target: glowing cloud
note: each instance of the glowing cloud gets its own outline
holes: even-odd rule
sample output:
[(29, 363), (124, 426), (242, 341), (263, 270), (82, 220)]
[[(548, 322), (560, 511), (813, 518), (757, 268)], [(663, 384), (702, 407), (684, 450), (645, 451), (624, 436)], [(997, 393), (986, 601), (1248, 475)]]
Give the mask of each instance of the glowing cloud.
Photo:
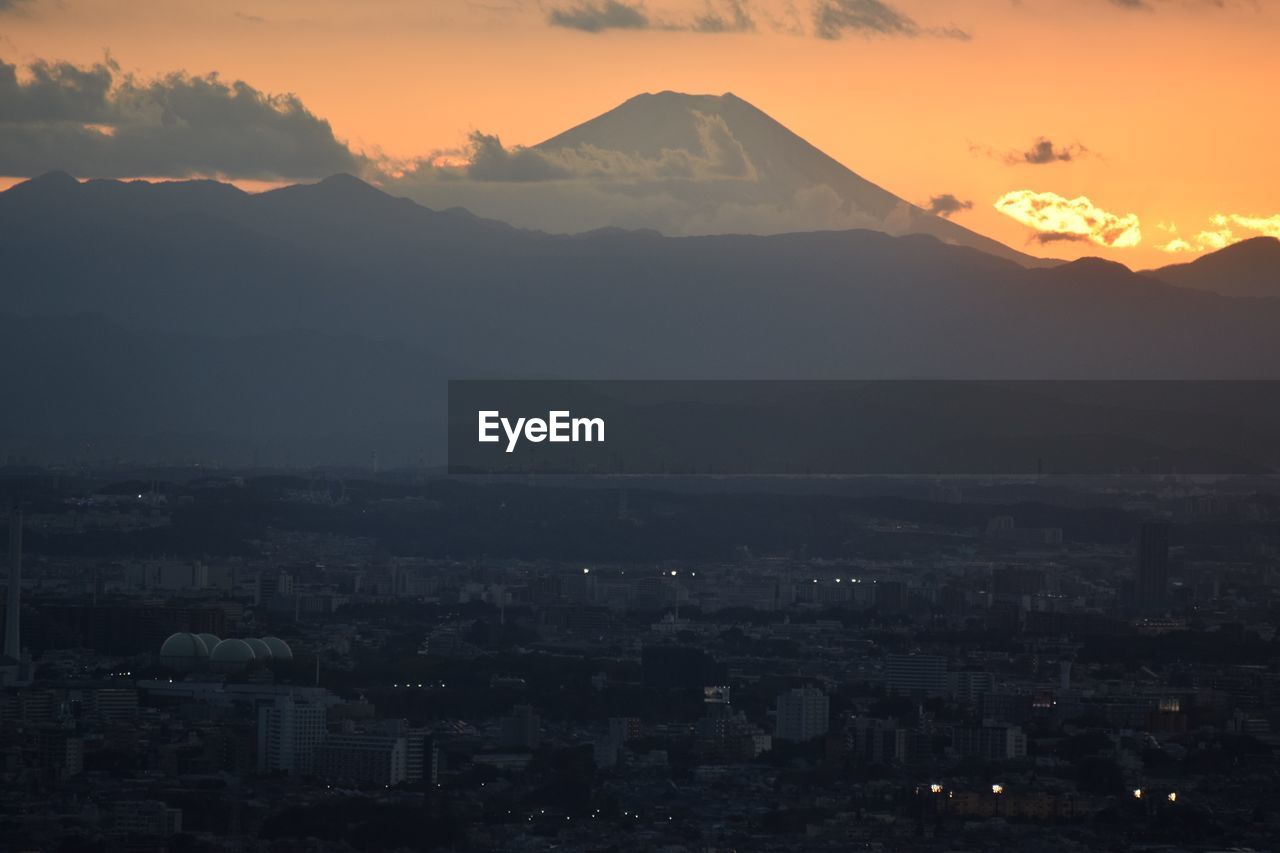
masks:
[(1126, 248), (1138, 245), (1142, 238), (1139, 218), (1134, 214), (1118, 215), (1097, 207), (1085, 196), (1069, 199), (1050, 192), (1039, 193), (1029, 190), (1015, 190), (1005, 194), (995, 202), (996, 210), (1039, 232), (1037, 238), (1044, 242), (1044, 235), (1057, 235), (1055, 239), (1084, 239), (1099, 245), (1115, 248)]
[[(1194, 238), (1198, 246), (1202, 249), (1218, 250), (1234, 243), (1239, 240), (1228, 227), (1220, 227), (1216, 230), (1203, 230)], [(1226, 222), (1217, 222), (1222, 217), (1215, 217), (1215, 224), (1222, 226)]]
[[(1254, 231), (1263, 235), (1280, 239), (1280, 214), (1269, 217), (1255, 217), (1232, 214), (1224, 218), (1239, 226)], [(1215, 224), (1222, 217), (1215, 217)]]
[[(1233, 226), (1256, 232), (1263, 235), (1280, 239), (1280, 214), (1269, 217), (1248, 216), (1237, 214), (1218, 214), (1209, 219), (1214, 228), (1201, 231), (1189, 242), (1178, 237), (1165, 244), (1155, 247), (1161, 251), (1172, 253), (1184, 252), (1217, 251), (1248, 238), (1237, 234), (1233, 229)], [(1170, 231), (1176, 234), (1176, 227)]]

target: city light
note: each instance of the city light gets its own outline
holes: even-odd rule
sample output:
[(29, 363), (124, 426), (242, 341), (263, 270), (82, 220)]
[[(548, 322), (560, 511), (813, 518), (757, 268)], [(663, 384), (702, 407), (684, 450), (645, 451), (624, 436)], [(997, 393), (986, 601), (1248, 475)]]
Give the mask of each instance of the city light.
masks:
[(1133, 790), (1132, 794), (1134, 799), (1142, 799), (1143, 795), (1143, 790), (1139, 788)]
[(943, 790), (943, 786), (938, 783), (934, 783), (930, 785), (930, 789), (933, 794), (940, 794)]
[(1004, 785), (996, 783), (991, 786), (991, 790), (994, 795), (1000, 795), (1004, 793)]
[(1178, 796), (1177, 792), (1168, 792), (1167, 798), (1170, 803), (1176, 803)]

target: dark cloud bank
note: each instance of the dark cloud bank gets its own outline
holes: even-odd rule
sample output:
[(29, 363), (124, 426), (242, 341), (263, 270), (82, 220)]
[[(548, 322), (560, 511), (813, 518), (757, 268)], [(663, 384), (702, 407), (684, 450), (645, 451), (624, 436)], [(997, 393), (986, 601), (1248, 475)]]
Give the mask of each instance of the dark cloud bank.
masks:
[(360, 169), (363, 161), (336, 138), (328, 122), (311, 113), (295, 95), (268, 95), (241, 81), (227, 82), (214, 74), (199, 76), (178, 73), (141, 81), (108, 60), (86, 68), (63, 62), (36, 62), (20, 76), (18, 66), (0, 61), (0, 175), (31, 175), (54, 169), (96, 177), (224, 175), (242, 178), (283, 179), (307, 178)]

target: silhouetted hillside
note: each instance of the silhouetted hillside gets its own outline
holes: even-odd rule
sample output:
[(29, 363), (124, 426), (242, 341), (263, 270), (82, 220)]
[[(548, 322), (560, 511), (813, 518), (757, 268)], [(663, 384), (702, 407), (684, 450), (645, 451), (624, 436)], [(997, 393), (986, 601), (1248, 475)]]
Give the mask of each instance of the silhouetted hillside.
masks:
[(1273, 237), (1257, 237), (1240, 242), (1199, 258), (1189, 263), (1168, 266), (1146, 272), (1150, 276), (1171, 284), (1237, 297), (1280, 297), (1280, 241)]
[(54, 399), (42, 416), (14, 414), (5, 426), (13, 448), (34, 436), (186, 433), (196, 429), (243, 437), (245, 446), (288, 435), (348, 435), (344, 459), (372, 444), (379, 423), (418, 423), (432, 411), (430, 382), (452, 375), (669, 378), (1270, 378), (1280, 372), (1280, 303), (1240, 300), (1172, 285), (1095, 258), (1039, 270), (922, 235), (897, 238), (871, 231), (676, 238), (614, 229), (570, 237), (521, 230), (456, 211), (434, 212), (345, 176), (255, 195), (212, 182), (158, 184), (89, 181), (53, 173), (0, 193), (0, 268), (4, 268), (8, 399)]

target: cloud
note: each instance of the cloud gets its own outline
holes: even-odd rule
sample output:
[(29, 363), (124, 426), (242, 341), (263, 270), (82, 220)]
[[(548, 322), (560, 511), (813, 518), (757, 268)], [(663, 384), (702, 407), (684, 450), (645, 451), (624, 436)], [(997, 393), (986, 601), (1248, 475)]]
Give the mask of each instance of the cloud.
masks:
[(570, 171), (534, 149), (517, 147), (512, 149), (505, 148), (498, 136), (475, 132), (470, 135), (469, 157), (466, 166), (467, 176), (476, 180), (522, 182), (561, 179), (571, 177)]
[(549, 24), (590, 33), (598, 33), (610, 29), (640, 30), (649, 29), (653, 24), (641, 5), (630, 5), (619, 0), (580, 0), (575, 4), (551, 9), (547, 19)]
[(1160, 251), (1170, 253), (1189, 252), (1200, 251), (1195, 247), (1180, 237), (1176, 237), (1166, 243), (1155, 247)]
[(491, 183), (525, 183), (575, 180), (625, 184), (630, 189), (643, 182), (700, 181), (754, 181), (757, 176), (756, 168), (721, 116), (691, 111), (697, 144), (691, 149), (664, 149), (654, 156), (640, 156), (589, 145), (551, 149), (516, 146), (507, 149), (496, 135), (474, 132), (469, 136), (467, 146), (460, 150), (440, 151), (409, 164), (400, 171), (400, 179), (415, 182), (433, 181), (449, 183), (464, 180)]
[(109, 60), (85, 68), (68, 63), (35, 62), (22, 80), (16, 65), (0, 62), (0, 175), (25, 176), (59, 168), (83, 177), (105, 177), (214, 175), (250, 179), (289, 179), (319, 177), (343, 171), (358, 171), (366, 162), (335, 138), (329, 123), (310, 112), (296, 96), (266, 94), (241, 81), (225, 82), (218, 75), (192, 76), (181, 72), (146, 80), (123, 73)]
[(1075, 143), (1062, 147), (1056, 147), (1052, 141), (1045, 137), (1039, 137), (1030, 148), (1018, 155), (1015, 161), (1035, 165), (1041, 165), (1056, 162), (1069, 162), (1087, 151), (1083, 145)]
[(1219, 219), (1224, 219), (1238, 226), (1275, 238), (1280, 239), (1280, 214), (1268, 217), (1247, 216), (1238, 214), (1231, 214), (1223, 216), (1215, 217), (1215, 221)]
[(1060, 162), (1070, 162), (1090, 153), (1088, 148), (1078, 142), (1060, 146), (1047, 137), (1041, 136), (1036, 138), (1028, 148), (1003, 151), (989, 147), (970, 145), (970, 153), (985, 155), (1001, 161), (1009, 165), (1043, 165)]
[(1131, 12), (1155, 12), (1158, 5), (1167, 8), (1171, 6), (1196, 7), (1211, 7), (1219, 9), (1237, 8), (1258, 9), (1258, 0), (1105, 0), (1112, 6)]
[(841, 39), (846, 33), (854, 33), (866, 36), (894, 36), (912, 38), (928, 36), (966, 40), (970, 38), (969, 33), (956, 27), (934, 28), (922, 28), (913, 18), (879, 0), (816, 0), (812, 10), (814, 33), (820, 38), (831, 40)]
[(691, 27), (694, 32), (711, 33), (730, 33), (753, 32), (757, 29), (747, 0), (726, 0), (723, 10), (708, 2), (706, 9), (701, 15), (696, 16)]
[(704, 0), (703, 11), (685, 23), (659, 20), (649, 15), (642, 2), (627, 3), (622, 0), (578, 0), (572, 4), (557, 6), (548, 13), (547, 20), (551, 25), (594, 34), (612, 30), (646, 30), (683, 31), (710, 34), (755, 32), (756, 24), (749, 0)]
[(954, 195), (949, 193), (932, 197), (926, 209), (932, 214), (948, 218), (956, 213), (974, 208), (971, 200), (962, 201)]
[(1059, 242), (1084, 242), (1089, 239), (1088, 235), (1071, 233), (1045, 232), (1038, 232), (1033, 234), (1028, 238), (1028, 242), (1033, 242), (1042, 245), (1046, 245)]
[[(1043, 241), (1086, 239), (1095, 244), (1115, 248), (1124, 248), (1138, 245), (1142, 237), (1139, 220), (1135, 214), (1117, 215), (1097, 207), (1085, 196), (1069, 199), (1050, 192), (1036, 192), (1029, 190), (1015, 190), (1005, 194), (995, 202), (996, 210), (1039, 232), (1035, 239)], [(1046, 238), (1040, 235), (1054, 235)]]
[(36, 62), (27, 67), (27, 81), (19, 81), (17, 66), (0, 61), (0, 121), (6, 128), (18, 123), (53, 121), (103, 122), (111, 116), (110, 93), (117, 67), (110, 61), (83, 68), (64, 63)]
[[(650, 14), (642, 0), (564, 0), (548, 12), (546, 19), (550, 25), (595, 34), (613, 30), (688, 32), (711, 34), (757, 32), (756, 14), (751, 0), (703, 0), (703, 11), (689, 19), (679, 20), (662, 19)], [(969, 40), (971, 34), (957, 27), (923, 27), (908, 15), (880, 0), (815, 0), (810, 15), (813, 34), (822, 39), (835, 40), (850, 32), (868, 36), (931, 37)], [(794, 3), (786, 2), (781, 18), (766, 10), (760, 13), (767, 29), (792, 35), (806, 35)]]
[[(1240, 235), (1233, 229), (1240, 228), (1254, 232), (1259, 235), (1280, 239), (1280, 214), (1268, 217), (1233, 214), (1218, 214), (1210, 218), (1211, 227), (1200, 231), (1190, 241), (1176, 237), (1164, 245), (1156, 246), (1159, 250), (1170, 253), (1213, 251), (1222, 249), (1248, 238), (1254, 235)], [(1176, 235), (1176, 227), (1171, 226), (1169, 230)]]

